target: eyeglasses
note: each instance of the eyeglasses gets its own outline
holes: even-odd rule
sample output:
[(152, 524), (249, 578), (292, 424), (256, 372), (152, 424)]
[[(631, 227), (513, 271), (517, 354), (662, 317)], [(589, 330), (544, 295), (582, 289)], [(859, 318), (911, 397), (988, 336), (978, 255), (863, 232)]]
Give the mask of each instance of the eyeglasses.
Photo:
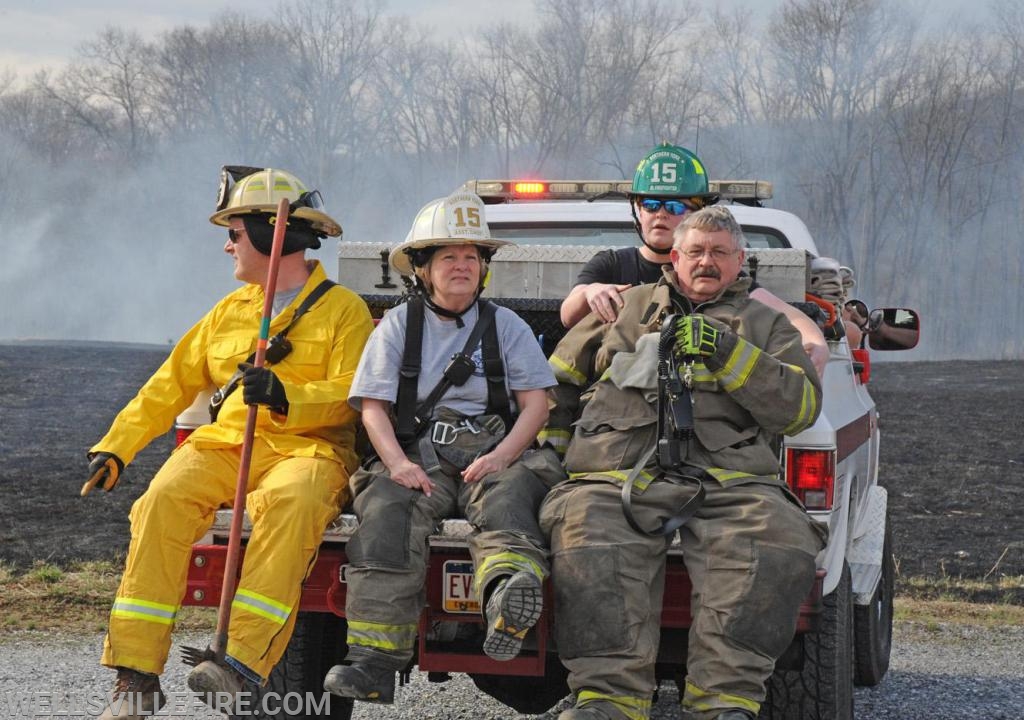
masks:
[(657, 213), (663, 206), (668, 214), (677, 216), (682, 215), (688, 212), (698, 210), (701, 206), (696, 202), (689, 200), (670, 200), (644, 197), (640, 200), (640, 204), (643, 209), (651, 213)]
[(740, 250), (736, 249), (729, 249), (721, 247), (703, 248), (691, 247), (679, 251), (682, 256), (688, 260), (693, 261), (697, 261), (708, 255), (715, 262), (723, 261), (735, 255)]
[(237, 244), (244, 235), (245, 231), (243, 230), (237, 230), (234, 228), (228, 228), (228, 235), (229, 239), (233, 244)]

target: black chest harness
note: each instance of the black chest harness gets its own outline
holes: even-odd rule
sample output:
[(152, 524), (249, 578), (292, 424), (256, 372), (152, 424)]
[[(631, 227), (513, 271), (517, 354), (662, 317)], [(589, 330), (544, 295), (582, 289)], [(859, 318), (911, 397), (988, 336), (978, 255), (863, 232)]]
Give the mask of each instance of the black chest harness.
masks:
[(450, 387), (464, 385), (472, 375), (475, 368), (471, 355), (481, 340), (484, 373), (487, 385), (487, 414), (499, 415), (509, 430), (512, 425), (511, 405), (505, 383), (505, 369), (500, 354), (495, 317), (497, 308), (487, 300), (477, 299), (478, 319), (462, 351), (454, 354), (443, 372), (441, 380), (418, 407), (416, 403), (419, 377), (421, 369), (425, 311), (423, 298), (413, 297), (408, 302), (406, 336), (396, 402), (396, 437), (403, 446), (417, 439), (428, 426), (435, 405)]

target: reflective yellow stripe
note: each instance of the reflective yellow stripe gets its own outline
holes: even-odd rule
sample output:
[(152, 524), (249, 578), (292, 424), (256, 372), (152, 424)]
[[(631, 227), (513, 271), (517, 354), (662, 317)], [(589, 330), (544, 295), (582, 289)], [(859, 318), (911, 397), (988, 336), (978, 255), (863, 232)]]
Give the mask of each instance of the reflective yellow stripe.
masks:
[[(570, 480), (584, 479), (587, 480), (607, 478), (618, 484), (624, 484), (628, 478), (629, 472), (611, 470), (607, 471), (589, 471), (585, 472), (569, 473)], [(641, 492), (645, 490), (657, 477), (645, 471), (641, 471), (634, 481), (633, 487)]]
[(166, 625), (173, 625), (179, 607), (135, 598), (116, 597), (111, 612), (112, 617), (141, 620)]
[(560, 382), (567, 382), (571, 384), (580, 386), (586, 383), (587, 378), (586, 375), (553, 354), (548, 361), (554, 373), (556, 379)]
[(696, 383), (706, 383), (717, 382), (717, 380), (713, 373), (702, 363), (694, 363), (691, 367), (691, 382)]
[(724, 391), (731, 392), (745, 385), (761, 353), (760, 349), (739, 337), (737, 343), (722, 369), (714, 373)]
[(707, 472), (715, 478), (720, 483), (724, 485), (741, 480), (747, 481), (754, 480), (769, 482), (778, 482), (779, 478), (778, 474), (768, 475), (759, 475), (721, 468), (712, 467), (707, 469)]
[(567, 430), (551, 428), (544, 428), (537, 435), (538, 441), (541, 445), (546, 444), (550, 445), (559, 455), (564, 455), (569, 445), (571, 437), (571, 433)]
[(264, 595), (245, 589), (239, 588), (232, 603), (232, 609), (246, 610), (278, 624), (282, 625), (286, 623), (291, 613), (291, 608)]
[(647, 720), (651, 707), (651, 699), (604, 694), (589, 690), (581, 690), (577, 697), (577, 707), (582, 708), (593, 702), (605, 702), (615, 705), (618, 710), (630, 720)]
[(502, 552), (489, 556), (475, 571), (474, 589), (479, 597), (483, 596), (480, 584), (488, 574), (499, 568), (509, 570), (514, 573), (521, 571), (530, 572), (543, 581), (546, 574), (542, 568), (529, 558), (518, 553), (510, 552)]
[(413, 649), (417, 630), (416, 624), (400, 625), (390, 625), (368, 622), (364, 622), (348, 619), (347, 639), (348, 645), (357, 645), (392, 651), (407, 651)]
[(739, 708), (750, 712), (757, 716), (761, 703), (736, 695), (709, 692), (690, 682), (686, 682), (684, 696), (681, 702), (683, 709), (701, 712)]
[[(783, 434), (789, 435), (796, 434), (810, 425), (817, 414), (817, 395), (814, 387), (810, 380), (805, 377), (803, 385), (803, 390), (800, 410), (796, 419), (782, 430)], [(803, 370), (796, 366), (787, 366), (796, 369), (802, 374)]]

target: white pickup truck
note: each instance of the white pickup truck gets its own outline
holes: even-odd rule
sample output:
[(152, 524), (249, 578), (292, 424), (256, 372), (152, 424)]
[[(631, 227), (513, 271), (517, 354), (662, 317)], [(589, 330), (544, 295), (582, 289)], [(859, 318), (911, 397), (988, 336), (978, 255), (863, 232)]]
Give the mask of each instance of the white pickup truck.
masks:
[[(823, 314), (831, 355), (823, 379), (823, 410), (815, 425), (780, 446), (787, 482), (815, 520), (829, 526), (830, 541), (818, 559), (818, 581), (803, 605), (796, 638), (778, 663), (760, 716), (764, 718), (799, 720), (848, 720), (853, 717), (853, 685), (877, 685), (887, 672), (890, 650), (894, 569), (885, 489), (878, 484), (879, 419), (867, 386), (870, 368), (867, 348), (850, 348), (836, 307)], [(601, 181), (517, 182), (498, 180), (466, 183), (487, 202), (487, 219), (492, 235), (516, 242), (496, 255), (488, 297), (519, 312), (531, 325), (548, 351), (564, 333), (557, 310), (585, 262), (598, 250), (637, 243), (629, 207), (622, 194), (630, 184)], [(553, 646), (549, 612), (545, 612), (516, 660), (496, 663), (481, 652), (483, 628), (469, 582), (472, 570), (464, 538), (469, 528), (463, 520), (450, 520), (432, 540), (427, 592), (415, 665), (436, 680), (467, 672), (481, 689), (522, 713), (543, 713), (569, 692)], [(264, 691), (319, 693), (325, 671), (344, 656), (345, 544), (357, 522), (345, 513), (328, 529), (315, 567), (305, 587), (293, 641)], [(817, 248), (805, 224), (791, 213), (761, 206), (772, 195), (769, 182), (723, 181), (712, 183), (743, 227), (748, 246), (749, 270), (762, 286), (814, 315), (823, 303), (807, 302)], [(387, 266), (387, 256), (394, 242), (340, 242), (338, 282), (363, 295), (377, 316), (399, 301), (406, 288)], [(690, 584), (678, 548), (669, 552), (658, 673), (660, 679), (680, 681), (685, 674), (686, 631), (689, 626)], [(231, 511), (221, 511), (212, 530), (194, 548), (185, 604), (217, 606)], [(866, 336), (872, 349), (897, 349), (917, 343), (918, 317), (911, 309), (887, 308), (871, 312)], [(349, 718), (352, 706), (335, 698), (328, 717)], [(906, 329), (912, 341), (884, 340), (886, 328)]]

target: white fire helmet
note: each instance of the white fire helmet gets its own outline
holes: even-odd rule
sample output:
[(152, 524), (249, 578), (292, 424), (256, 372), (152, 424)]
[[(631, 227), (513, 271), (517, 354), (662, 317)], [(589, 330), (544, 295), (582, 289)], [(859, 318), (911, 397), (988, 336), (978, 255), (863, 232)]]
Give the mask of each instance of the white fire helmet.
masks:
[(484, 204), (480, 197), (469, 191), (459, 190), (445, 198), (433, 200), (420, 209), (405, 240), (390, 253), (390, 263), (401, 275), (413, 275), (415, 266), (424, 265), (430, 255), (415, 252), (422, 249), (459, 244), (471, 244), (480, 247), (485, 255), (483, 259), (489, 261), (490, 255), (497, 248), (513, 244), (508, 241), (492, 238), (486, 221)]

